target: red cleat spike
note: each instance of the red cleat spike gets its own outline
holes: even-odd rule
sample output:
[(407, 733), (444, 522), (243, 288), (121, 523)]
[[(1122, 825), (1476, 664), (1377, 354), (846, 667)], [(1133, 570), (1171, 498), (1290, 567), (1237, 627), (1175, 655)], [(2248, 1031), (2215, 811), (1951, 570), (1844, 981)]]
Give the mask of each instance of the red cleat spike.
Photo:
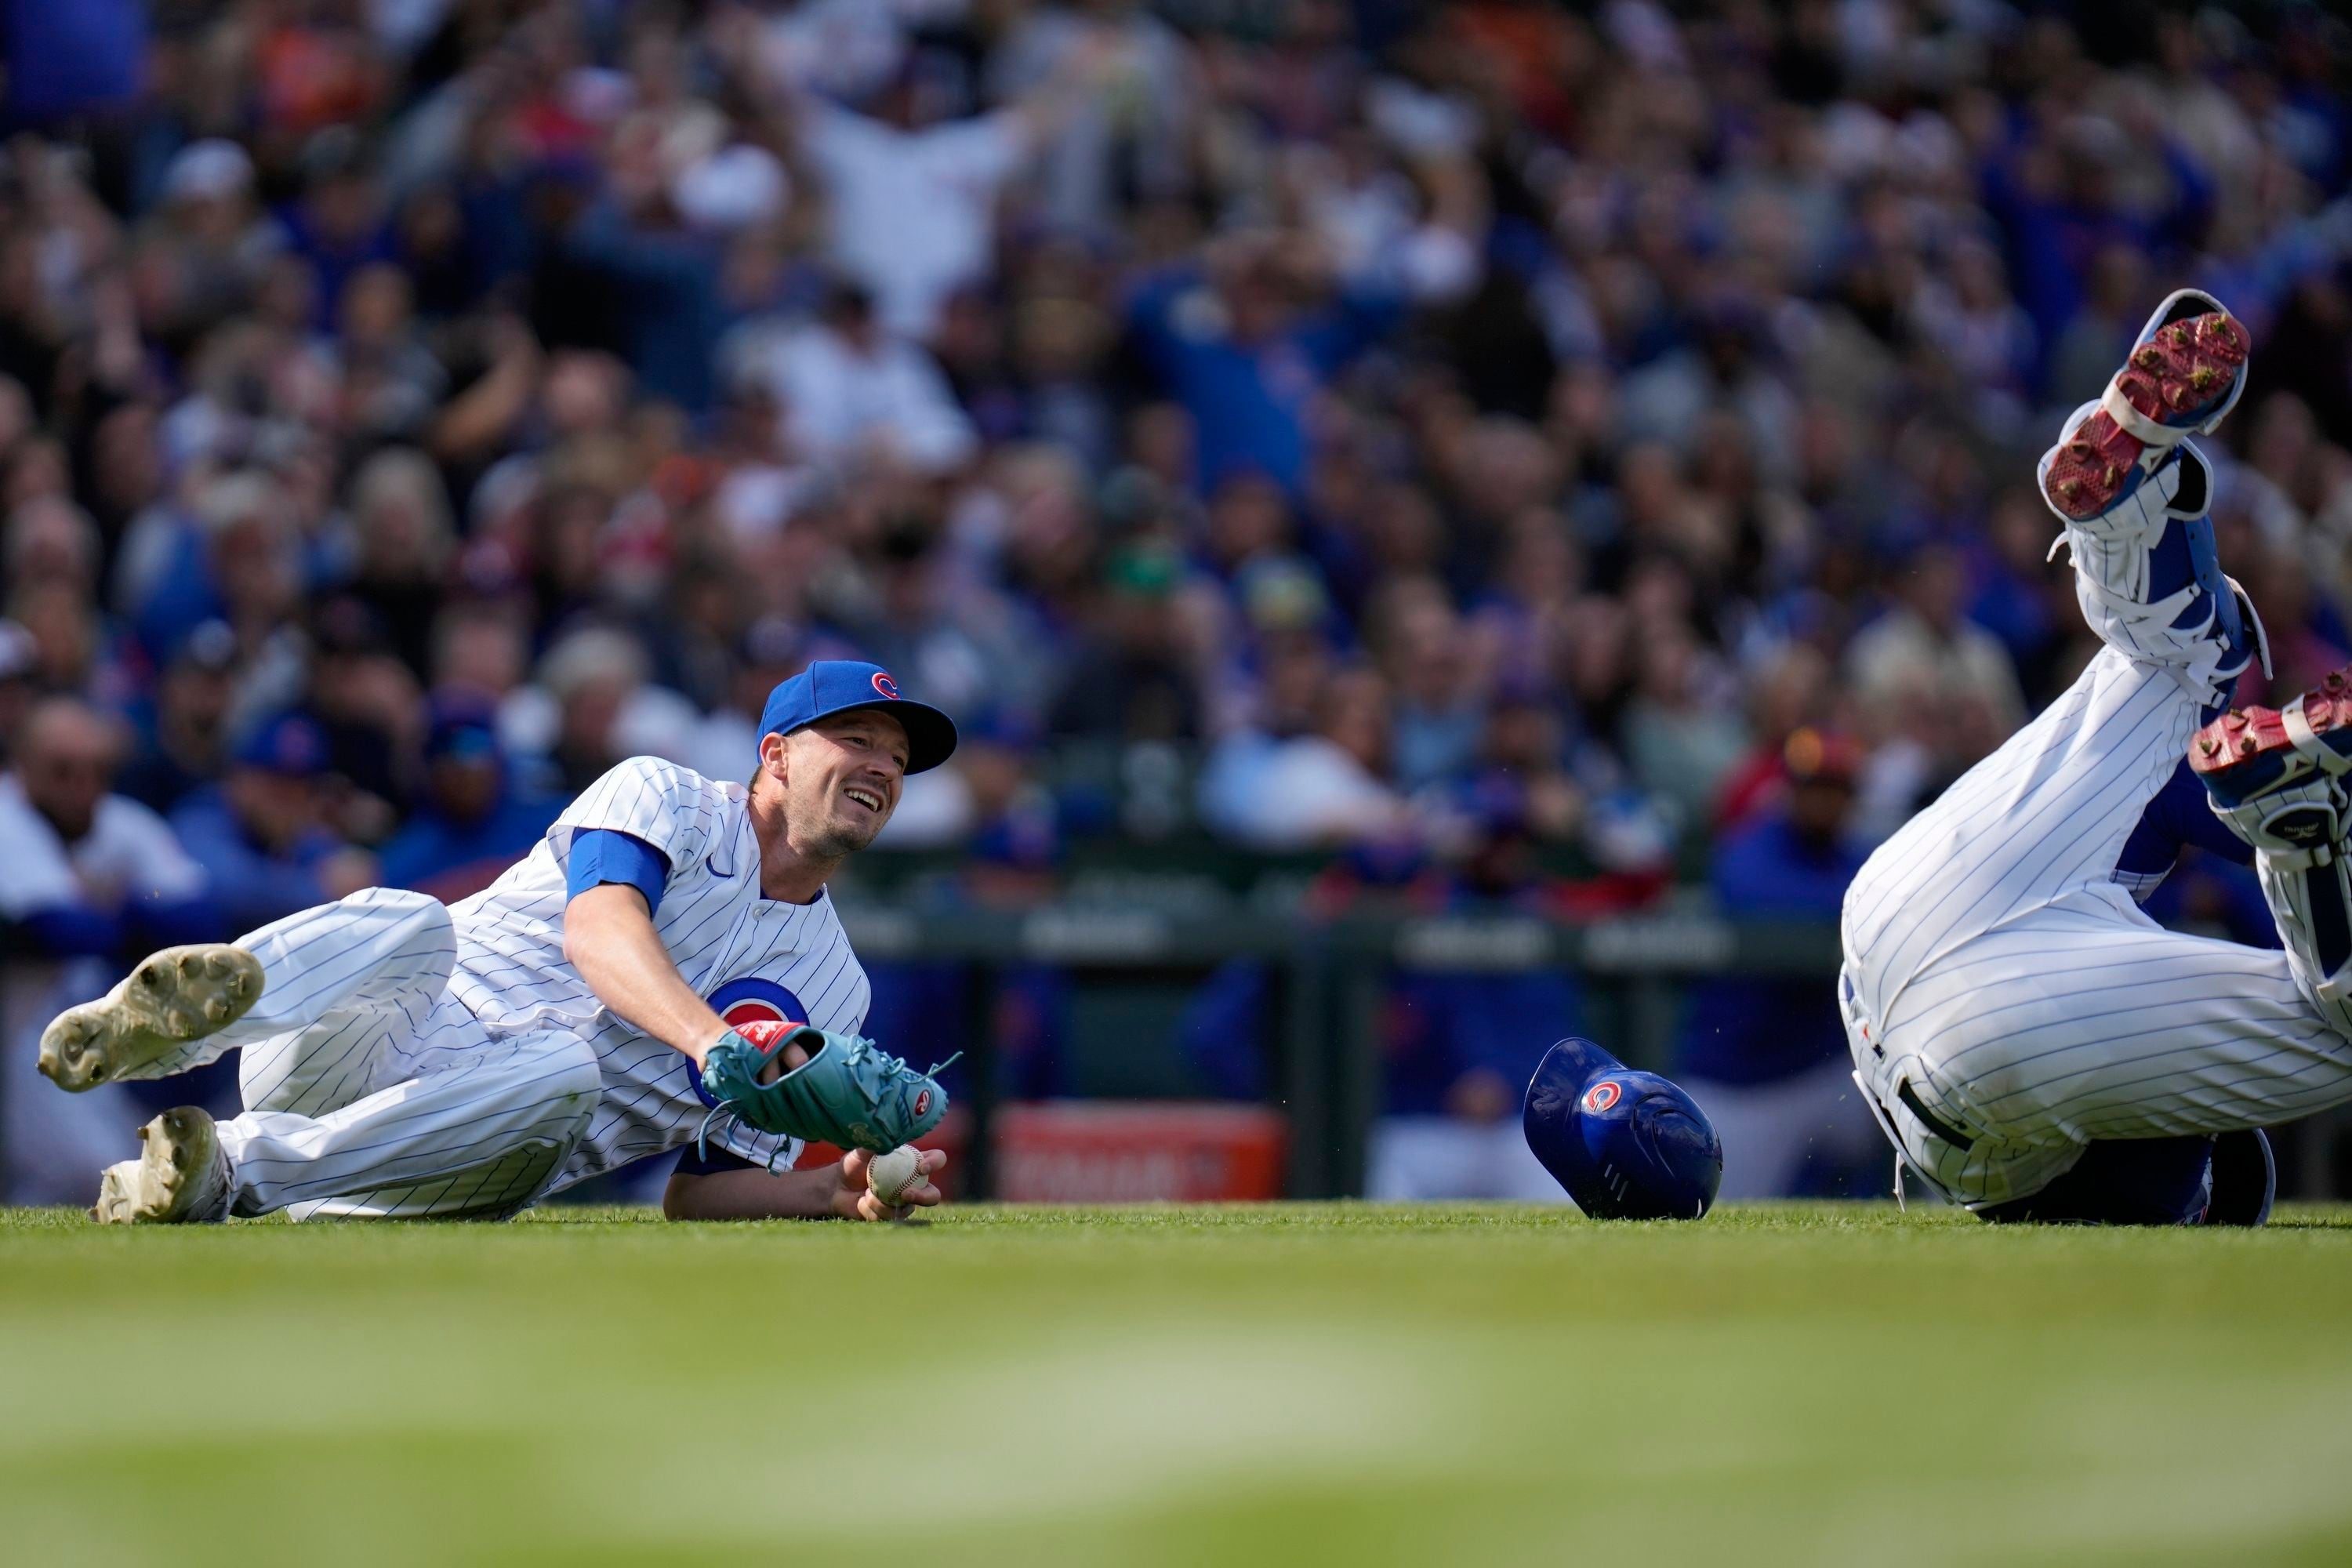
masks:
[[(2293, 747), (2279, 710), (2263, 707), (2233, 707), (2201, 729), (2190, 746), (2189, 758), (2192, 770), (2203, 775), (2224, 772), (2248, 760)], [(2315, 733), (2329, 733), (2352, 724), (2352, 666), (2331, 672), (2303, 699), (2304, 713)], [(2341, 698), (2329, 698), (2326, 692), (2344, 693)]]

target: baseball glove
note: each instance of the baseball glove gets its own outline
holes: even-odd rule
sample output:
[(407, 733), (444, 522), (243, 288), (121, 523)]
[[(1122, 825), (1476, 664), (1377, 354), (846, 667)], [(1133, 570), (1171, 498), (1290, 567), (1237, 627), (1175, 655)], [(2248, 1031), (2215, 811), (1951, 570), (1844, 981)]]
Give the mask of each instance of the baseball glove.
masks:
[[(732, 1029), (707, 1052), (699, 1077), (703, 1098), (713, 1107), (697, 1138), (701, 1146), (712, 1120), (724, 1114), (760, 1131), (882, 1152), (909, 1142), (933, 1129), (944, 1115), (949, 1098), (932, 1076), (957, 1059), (953, 1058), (921, 1074), (867, 1039), (822, 1031), (811, 1026), (761, 1021)], [(797, 1043), (808, 1055), (808, 1061), (771, 1082), (760, 1082), (761, 1074), (786, 1045)]]

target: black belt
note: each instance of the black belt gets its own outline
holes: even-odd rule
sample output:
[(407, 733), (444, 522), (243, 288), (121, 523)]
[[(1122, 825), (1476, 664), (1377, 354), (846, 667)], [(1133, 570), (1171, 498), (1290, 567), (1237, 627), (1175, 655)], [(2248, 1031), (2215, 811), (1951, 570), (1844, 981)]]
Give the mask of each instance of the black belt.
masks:
[(1916, 1094), (1907, 1079), (1898, 1081), (1897, 1099), (1929, 1131), (1947, 1143), (1962, 1150), (1969, 1149), (1974, 1143), (1973, 1137), (1952, 1126), (1929, 1111)]

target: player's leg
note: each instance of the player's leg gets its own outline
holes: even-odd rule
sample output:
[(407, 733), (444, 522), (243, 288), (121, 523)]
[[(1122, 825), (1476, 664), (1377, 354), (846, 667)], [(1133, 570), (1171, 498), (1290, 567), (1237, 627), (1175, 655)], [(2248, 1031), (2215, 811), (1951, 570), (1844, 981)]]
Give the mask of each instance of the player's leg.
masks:
[(2199, 732), (2188, 760), (2205, 785), (2216, 816), (2253, 848), (2258, 875), (2296, 979), (2315, 1008), (2339, 1031), (2352, 1037), (2352, 670), (2344, 670), (2280, 709), (2232, 709)]
[(1894, 836), (1864, 867), (1847, 898), (1843, 921), (1848, 984), (1872, 1011), (1887, 1015), (1908, 979), (1954, 948), (2070, 892), (2110, 881), (2133, 829), (2174, 775), (2191, 733), (2258, 654), (2261, 629), (2220, 569), (2207, 512), (2212, 477), (2185, 433), (2218, 425), (2242, 384), (2242, 333), (2209, 297), (2184, 290), (2158, 309), (2106, 398), (2078, 409), (2040, 466), (2041, 485), (2074, 552), (2078, 602), (2105, 647), (2063, 696)]
[(446, 986), (457, 944), (446, 907), (426, 894), (374, 888), (281, 920), (232, 942), (168, 949), (144, 959), (106, 998), (65, 1011), (43, 1031), (40, 1069), (61, 1087), (79, 1091), (100, 1082), (168, 1077), (214, 1060), (232, 1047), (264, 1048), (327, 1026), (338, 1030), (354, 1016), (404, 1019), (413, 1027)]
[(379, 1077), (405, 1063), (413, 1073), (320, 1114), (260, 1108), (219, 1124), (186, 1108), (150, 1123), (142, 1160), (109, 1170), (100, 1219), (200, 1221), (289, 1210), (299, 1219), (315, 1215), (499, 1217), (528, 1204), (549, 1185), (588, 1126), (602, 1089), (597, 1057), (586, 1043), (564, 1030), (492, 1038), (452, 1003), (437, 1010), (421, 1051), (395, 1049), (376, 1056)]
[[(224, 1127), (237, 1177), (236, 1212), (266, 1212), (282, 1205), (298, 1220), (319, 1216), (499, 1218), (524, 1208), (548, 1188), (587, 1131), (603, 1089), (598, 1058), (590, 1045), (568, 1031), (547, 1029), (446, 1053), (418, 1077), (320, 1118), (307, 1129), (288, 1112), (251, 1113)], [(380, 1147), (386, 1132), (397, 1132), (397, 1149)]]
[[(1908, 1164), (1951, 1197), (1980, 1212), (2041, 1194), (2095, 1153), (2083, 1177), (2118, 1180), (2113, 1159), (2158, 1159), (2156, 1150), (2108, 1155), (2108, 1142), (2182, 1140), (2183, 1181), (2200, 1173), (2208, 1139), (2271, 1125), (2352, 1100), (2352, 1045), (2313, 1008), (2284, 954), (2167, 931), (2146, 920), (2122, 888), (2111, 884), (2070, 894), (2007, 929), (1975, 938), (1914, 978), (1883, 1016), (1849, 992), (1844, 996), (1860, 1080)], [(2158, 1183), (2147, 1179), (2142, 1195), (2153, 1202)]]
[(2138, 663), (2110, 647), (2098, 654), (2070, 689), (1873, 853), (1848, 890), (1841, 921), (1847, 974), (1875, 1012), (1885, 1015), (1911, 978), (1961, 944), (2004, 927), (2068, 891), (2111, 883), (2126, 843), (2147, 808), (2164, 788), (2200, 720), (2200, 696), (2165, 668)]

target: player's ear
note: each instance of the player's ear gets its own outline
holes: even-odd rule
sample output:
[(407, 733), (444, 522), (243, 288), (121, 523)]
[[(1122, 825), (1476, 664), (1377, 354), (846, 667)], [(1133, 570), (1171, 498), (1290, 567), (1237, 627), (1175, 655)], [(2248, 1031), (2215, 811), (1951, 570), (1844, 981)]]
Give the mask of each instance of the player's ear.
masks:
[(761, 739), (759, 754), (762, 772), (781, 784), (786, 782), (788, 745), (784, 736), (779, 732), (772, 732)]

